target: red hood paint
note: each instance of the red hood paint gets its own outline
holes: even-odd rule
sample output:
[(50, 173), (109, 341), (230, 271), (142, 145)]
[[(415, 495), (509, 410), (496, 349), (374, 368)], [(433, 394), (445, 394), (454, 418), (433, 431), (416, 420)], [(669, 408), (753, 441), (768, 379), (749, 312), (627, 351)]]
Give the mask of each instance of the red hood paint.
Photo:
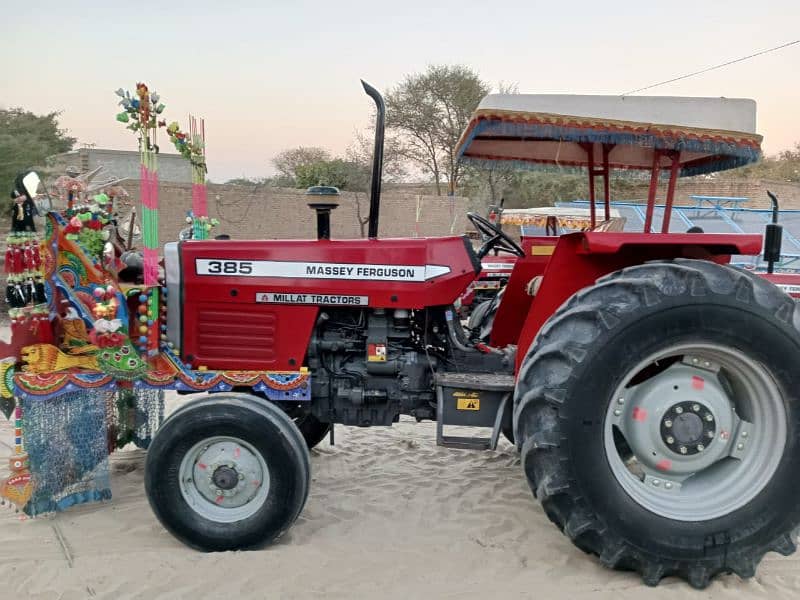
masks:
[(465, 237), (360, 240), (188, 241), (181, 243), (179, 251), (182, 276), (182, 357), (196, 367), (235, 369), (294, 370), (302, 366), (312, 330), (320, 306), (352, 304), (376, 308), (419, 309), (430, 306), (452, 304), (476, 276), (481, 267)]

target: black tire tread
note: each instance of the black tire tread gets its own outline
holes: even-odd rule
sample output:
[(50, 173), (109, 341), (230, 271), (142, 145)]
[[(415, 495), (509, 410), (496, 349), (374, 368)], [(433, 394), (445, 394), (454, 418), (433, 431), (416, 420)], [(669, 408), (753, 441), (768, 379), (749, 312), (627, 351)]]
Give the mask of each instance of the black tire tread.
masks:
[(665, 576), (675, 575), (688, 581), (692, 587), (704, 589), (717, 573), (732, 572), (743, 578), (752, 577), (763, 556), (770, 550), (788, 556), (796, 550), (790, 531), (745, 554), (732, 554), (689, 561), (665, 561), (632, 547), (607, 528), (593, 512), (570, 478), (560, 413), (566, 394), (565, 385), (571, 371), (593, 351), (593, 343), (604, 330), (611, 330), (621, 321), (620, 317), (643, 306), (654, 307), (666, 297), (684, 294), (702, 296), (709, 293), (734, 294), (738, 301), (765, 309), (800, 333), (800, 305), (770, 283), (746, 271), (701, 260), (678, 259), (673, 261), (657, 261), (626, 268), (599, 279), (595, 285), (577, 292), (544, 325), (528, 352), (520, 370), (515, 399), (515, 435), (530, 486), (551, 521), (582, 550), (597, 555), (604, 566), (637, 571), (647, 585), (654, 586)]
[(150, 505), (159, 521), (174, 535), (189, 546), (202, 550), (228, 550), (241, 547), (250, 547), (249, 542), (241, 546), (232, 544), (233, 540), (213, 540), (207, 539), (201, 542), (185, 533), (176, 531), (167, 514), (154, 499), (154, 494), (162, 485), (162, 476), (158, 467), (162, 456), (168, 455), (165, 450), (177, 439), (175, 432), (183, 421), (196, 415), (201, 417), (207, 410), (232, 409), (249, 412), (253, 419), (262, 419), (270, 422), (279, 436), (290, 446), (293, 463), (298, 470), (296, 482), (299, 487), (295, 501), (289, 505), (290, 511), (283, 523), (283, 528), (268, 539), (259, 540), (256, 545), (273, 542), (282, 536), (299, 516), (308, 498), (311, 475), (310, 459), (306, 441), (291, 418), (278, 406), (257, 396), (234, 392), (216, 393), (191, 401), (171, 414), (159, 429), (148, 451), (145, 469), (145, 487)]

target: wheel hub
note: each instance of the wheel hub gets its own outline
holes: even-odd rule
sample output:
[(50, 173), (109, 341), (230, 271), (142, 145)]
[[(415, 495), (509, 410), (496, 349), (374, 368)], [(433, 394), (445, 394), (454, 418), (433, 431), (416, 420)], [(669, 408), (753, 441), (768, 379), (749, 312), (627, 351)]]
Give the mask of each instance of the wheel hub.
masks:
[(265, 459), (252, 445), (238, 438), (218, 436), (198, 443), (187, 453), (181, 464), (181, 491), (191, 507), (204, 517), (220, 522), (232, 522), (246, 518), (254, 513), (264, 502), (269, 492), (270, 478)]
[(612, 416), (634, 455), (647, 471), (655, 476), (673, 476), (673, 483), (679, 483), (680, 479), (706, 468), (727, 454), (726, 436), (735, 429), (736, 420), (733, 409), (715, 373), (677, 362), (656, 376), (632, 388), (617, 398)]
[(713, 413), (705, 404), (698, 402), (684, 401), (671, 406), (663, 415), (660, 425), (660, 435), (663, 442), (671, 452), (684, 456), (691, 456), (704, 451), (715, 437), (716, 423)]
[(236, 487), (239, 482), (239, 475), (235, 469), (227, 465), (225, 465), (217, 468), (214, 472), (212, 478), (213, 482), (217, 488), (224, 490), (230, 490)]

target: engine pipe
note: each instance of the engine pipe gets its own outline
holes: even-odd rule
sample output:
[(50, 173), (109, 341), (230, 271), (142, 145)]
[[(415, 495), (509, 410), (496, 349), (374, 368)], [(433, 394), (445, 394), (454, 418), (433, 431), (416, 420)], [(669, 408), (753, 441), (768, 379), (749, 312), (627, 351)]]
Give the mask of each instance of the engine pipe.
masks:
[(376, 116), (375, 135), (370, 197), (370, 207), (368, 227), (368, 238), (375, 239), (378, 235), (379, 215), (384, 146), (385, 112), (385, 105), (382, 95), (373, 87), (361, 79), (364, 90), (375, 102), (377, 111)]

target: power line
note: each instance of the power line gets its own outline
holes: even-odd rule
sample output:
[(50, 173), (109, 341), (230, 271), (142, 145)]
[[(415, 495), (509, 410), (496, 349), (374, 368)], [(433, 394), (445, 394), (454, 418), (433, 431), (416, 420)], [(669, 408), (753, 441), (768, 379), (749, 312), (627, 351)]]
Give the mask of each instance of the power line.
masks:
[(769, 53), (798, 44), (800, 44), (800, 39), (790, 42), (733, 60), (710, 67), (674, 78), (629, 91), (620, 95), (625, 96), (671, 83), (715, 70), (727, 66)]

